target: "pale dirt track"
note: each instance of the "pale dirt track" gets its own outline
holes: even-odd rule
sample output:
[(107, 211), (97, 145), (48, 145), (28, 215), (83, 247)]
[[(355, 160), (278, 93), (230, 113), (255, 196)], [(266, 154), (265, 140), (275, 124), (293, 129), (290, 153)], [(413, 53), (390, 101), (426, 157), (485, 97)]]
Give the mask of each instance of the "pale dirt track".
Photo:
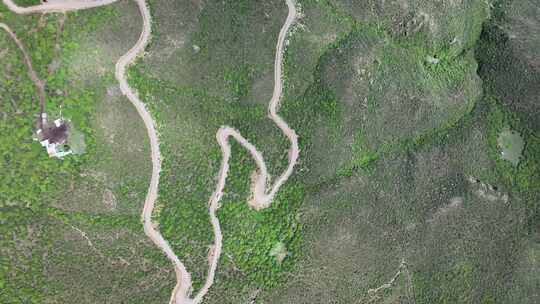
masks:
[(20, 50), (23, 55), (24, 61), (27, 66), (28, 74), (35, 86), (38, 94), (40, 111), (38, 119), (38, 125), (41, 130), (42, 128), (42, 124), (43, 122), (42, 115), (44, 112), (46, 96), (45, 91), (45, 82), (40, 79), (34, 69), (31, 60), (26, 51), (21, 41), (17, 37), (15, 33), (9, 28), (9, 26), (3, 23), (0, 23), (0, 28), (7, 32), (12, 39)]
[[(266, 189), (269, 177), (264, 160), (259, 151), (235, 129), (225, 126), (218, 130), (216, 137), (222, 151), (222, 161), (216, 188), (209, 201), (209, 211), (215, 238), (212, 253), (209, 259), (209, 271), (204, 285), (194, 298), (190, 298), (192, 286), (191, 277), (182, 263), (151, 221), (152, 212), (157, 199), (161, 161), (158, 137), (154, 121), (143, 103), (129, 86), (125, 75), (126, 67), (134, 61), (138, 55), (142, 55), (150, 38), (151, 28), (151, 16), (144, 0), (135, 0), (140, 10), (143, 20), (143, 28), (140, 36), (135, 46), (119, 59), (116, 65), (115, 74), (122, 92), (136, 108), (147, 129), (151, 145), (152, 175), (142, 214), (145, 233), (167, 256), (174, 264), (177, 282), (170, 299), (170, 304), (192, 304), (201, 302), (213, 283), (222, 247), (222, 234), (216, 212), (219, 207), (219, 202), (222, 196), (229, 168), (229, 160), (231, 151), (228, 139), (232, 137), (250, 152), (258, 168), (252, 190), (252, 196), (247, 203), (255, 209), (262, 209), (269, 206), (278, 190), (286, 181), (292, 173), (299, 154), (297, 135), (277, 113), (282, 92), (282, 64), (285, 40), (288, 31), (296, 19), (297, 14), (293, 0), (286, 0), (289, 12), (286, 20), (280, 31), (276, 48), (274, 76), (274, 92), (269, 104), (269, 116), (288, 138), (291, 144), (289, 152), (289, 163), (286, 169), (269, 190)], [(4, 4), (12, 11), (19, 14), (65, 12), (102, 6), (110, 4), (117, 0), (50, 0), (45, 4), (25, 8), (19, 7), (10, 0), (3, 0)]]
[(108, 5), (117, 1), (118, 0), (50, 0), (44, 4), (28, 7), (21, 7), (17, 5), (11, 0), (3, 0), (3, 3), (13, 12), (20, 14), (44, 13), (63, 12), (74, 11)]
[(291, 26), (296, 20), (297, 15), (294, 0), (286, 0), (288, 8), (288, 15), (286, 20), (280, 31), (276, 48), (274, 72), (274, 91), (268, 106), (269, 116), (288, 138), (291, 144), (289, 152), (289, 161), (288, 166), (281, 176), (280, 175), (268, 192), (267, 190), (268, 178), (268, 172), (263, 157), (257, 149), (236, 130), (230, 127), (223, 127), (218, 130), (216, 137), (222, 151), (222, 162), (215, 191), (211, 197), (209, 203), (209, 213), (215, 236), (215, 242), (212, 249), (212, 254), (210, 258), (210, 266), (206, 282), (201, 290), (194, 299), (194, 303), (200, 303), (203, 297), (208, 291), (213, 282), (219, 258), (221, 254), (222, 246), (222, 235), (218, 218), (217, 219), (216, 212), (219, 207), (219, 202), (222, 196), (229, 168), (229, 161), (231, 150), (228, 139), (232, 137), (248, 150), (255, 161), (258, 168), (252, 188), (252, 196), (248, 202), (249, 205), (258, 210), (269, 207), (276, 193), (289, 177), (292, 173), (299, 155), (298, 138), (295, 132), (277, 113), (282, 92), (282, 63), (286, 36)]

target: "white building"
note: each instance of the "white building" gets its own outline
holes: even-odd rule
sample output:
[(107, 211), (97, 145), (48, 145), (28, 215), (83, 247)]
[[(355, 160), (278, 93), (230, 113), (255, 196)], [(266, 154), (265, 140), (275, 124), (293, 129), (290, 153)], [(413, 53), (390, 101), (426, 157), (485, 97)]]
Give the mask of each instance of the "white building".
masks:
[(68, 126), (67, 122), (62, 119), (57, 119), (52, 123), (48, 123), (47, 118), (47, 114), (43, 112), (42, 117), (42, 129), (37, 130), (36, 134), (39, 141), (41, 145), (45, 148), (49, 156), (52, 157), (62, 158), (67, 155), (72, 154), (71, 150), (65, 148), (65, 144), (67, 140), (68, 132)]

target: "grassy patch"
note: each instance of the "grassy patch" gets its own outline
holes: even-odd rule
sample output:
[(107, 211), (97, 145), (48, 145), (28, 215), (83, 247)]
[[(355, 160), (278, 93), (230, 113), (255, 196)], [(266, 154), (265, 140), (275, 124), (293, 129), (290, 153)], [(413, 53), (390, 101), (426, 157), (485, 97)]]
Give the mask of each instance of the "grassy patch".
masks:
[[(537, 134), (523, 126), (523, 124), (517, 115), (507, 110), (494, 98), (490, 98), (489, 103), (491, 108), (488, 115), (490, 152), (491, 158), (495, 161), (498, 172), (507, 187), (524, 199), (530, 205), (532, 213), (538, 213), (538, 205), (536, 199), (540, 193), (540, 140)], [(516, 130), (522, 135), (525, 146), (523, 151), (521, 160), (517, 166), (500, 157), (501, 150), (497, 141), (499, 134), (508, 128)]]

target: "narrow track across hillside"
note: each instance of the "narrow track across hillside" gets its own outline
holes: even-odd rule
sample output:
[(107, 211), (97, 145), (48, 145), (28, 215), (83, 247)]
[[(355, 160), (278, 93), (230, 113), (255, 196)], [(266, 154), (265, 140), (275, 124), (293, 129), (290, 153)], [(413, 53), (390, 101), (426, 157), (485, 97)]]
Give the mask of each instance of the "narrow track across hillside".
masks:
[[(299, 155), (298, 136), (277, 113), (282, 92), (282, 67), (286, 36), (290, 28), (296, 19), (297, 13), (294, 0), (286, 0), (288, 8), (288, 16), (279, 34), (276, 49), (274, 73), (274, 91), (268, 107), (269, 116), (288, 138), (291, 144), (289, 152), (289, 163), (286, 169), (278, 178), (268, 191), (267, 186), (269, 177), (265, 162), (260, 152), (235, 129), (225, 126), (218, 130), (216, 137), (222, 151), (222, 161), (216, 188), (209, 201), (209, 211), (214, 233), (214, 243), (209, 261), (209, 271), (204, 285), (194, 298), (190, 297), (192, 286), (191, 275), (152, 222), (151, 217), (158, 195), (159, 177), (161, 169), (161, 160), (158, 137), (155, 122), (143, 103), (135, 92), (129, 85), (126, 78), (126, 69), (128, 65), (134, 62), (138, 55), (142, 55), (149, 41), (151, 32), (151, 16), (147, 6), (145, 0), (134, 0), (138, 5), (143, 21), (142, 31), (136, 44), (116, 62), (115, 74), (122, 92), (136, 108), (146, 127), (151, 145), (152, 175), (142, 214), (145, 233), (167, 256), (172, 262), (175, 268), (177, 282), (170, 299), (170, 304), (196, 304), (201, 303), (214, 281), (216, 271), (222, 248), (222, 233), (216, 213), (224, 189), (229, 168), (229, 160), (231, 153), (229, 138), (232, 137), (250, 152), (258, 168), (252, 189), (252, 196), (247, 203), (257, 210), (269, 207), (279, 188), (285, 183), (292, 173)], [(19, 7), (11, 0), (3, 0), (4, 4), (12, 11), (19, 14), (66, 12), (92, 8), (111, 4), (118, 0), (51, 0), (40, 5), (28, 7)]]

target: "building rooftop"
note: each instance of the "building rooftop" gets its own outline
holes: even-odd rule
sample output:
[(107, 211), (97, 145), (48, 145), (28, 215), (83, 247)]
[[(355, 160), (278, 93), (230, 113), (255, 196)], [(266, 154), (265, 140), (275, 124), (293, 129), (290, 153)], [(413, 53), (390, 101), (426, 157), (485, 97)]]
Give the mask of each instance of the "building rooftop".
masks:
[(70, 149), (65, 149), (64, 144), (66, 143), (68, 136), (69, 125), (66, 121), (62, 119), (58, 119), (52, 122), (48, 122), (46, 113), (43, 113), (42, 118), (42, 128), (36, 131), (37, 139), (43, 147), (45, 147), (50, 157), (56, 157), (61, 158), (72, 153)]

